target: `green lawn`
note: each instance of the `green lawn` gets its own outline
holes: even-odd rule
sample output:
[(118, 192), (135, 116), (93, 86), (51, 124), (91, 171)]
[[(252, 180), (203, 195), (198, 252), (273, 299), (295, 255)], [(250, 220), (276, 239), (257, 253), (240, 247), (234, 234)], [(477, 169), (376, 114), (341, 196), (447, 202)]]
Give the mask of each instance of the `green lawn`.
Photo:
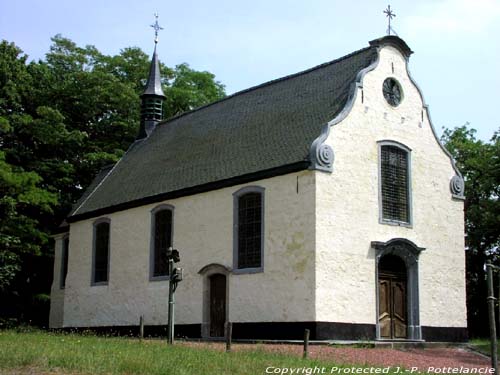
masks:
[[(226, 353), (208, 349), (187, 347), (183, 345), (168, 346), (163, 340), (146, 340), (142, 342), (136, 339), (101, 337), (90, 335), (58, 334), (41, 331), (19, 332), (12, 330), (0, 331), (0, 373), (22, 371), (30, 374), (44, 372), (63, 374), (196, 374), (204, 375), (215, 374), (266, 374), (267, 367), (305, 368), (324, 367), (327, 374), (335, 364), (316, 360), (304, 360), (300, 357), (265, 352), (261, 350)], [(312, 373), (303, 370), (302, 374)]]
[[(474, 339), (470, 340), (470, 345), (471, 345), (477, 350), (482, 353), (488, 355), (489, 357), (491, 353), (490, 350), (490, 340), (488, 339), (483, 338), (481, 339)], [(500, 342), (497, 342), (498, 353), (500, 356)]]

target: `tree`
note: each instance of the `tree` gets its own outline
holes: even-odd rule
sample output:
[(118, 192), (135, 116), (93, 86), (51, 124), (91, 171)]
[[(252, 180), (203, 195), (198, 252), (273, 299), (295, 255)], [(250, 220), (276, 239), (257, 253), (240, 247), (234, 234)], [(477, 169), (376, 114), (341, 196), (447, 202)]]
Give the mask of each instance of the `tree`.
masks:
[(176, 66), (169, 81), (170, 83), (165, 92), (166, 98), (166, 111), (170, 117), (196, 108), (208, 103), (218, 100), (224, 96), (224, 87), (218, 83), (214, 84), (215, 76), (208, 72), (200, 72), (191, 69), (188, 64), (184, 63)]
[(500, 192), (500, 141), (499, 132), (495, 132), (489, 143), (476, 139), (475, 135), (476, 131), (470, 128), (468, 124), (451, 130), (445, 129), (442, 139), (446, 147), (454, 157), (458, 167), (464, 176), (465, 184), (465, 212), (467, 295), (468, 323), (469, 331), (472, 336), (487, 336), (487, 327), (483, 323), (487, 320), (485, 275), (483, 267), (487, 258), (492, 259), (496, 264), (500, 265), (499, 247), (500, 243), (500, 204), (499, 200)]
[(52, 207), (57, 204), (57, 196), (37, 186), (42, 180), (35, 172), (25, 172), (6, 163), (4, 152), (0, 151), (0, 234), (0, 282), (0, 291), (5, 291), (21, 268), (22, 256), (26, 254), (40, 255), (41, 246), (48, 242), (48, 234), (40, 230), (35, 219), (30, 217), (33, 210), (37, 210), (52, 213)]
[[(33, 308), (34, 296), (48, 296), (52, 274), (53, 247), (49, 236), (69, 212), (72, 205), (78, 199), (102, 166), (115, 162), (123, 155), (138, 133), (140, 113), (140, 97), (149, 71), (150, 57), (138, 48), (124, 48), (114, 57), (103, 54), (91, 45), (81, 47), (60, 35), (56, 35), (44, 60), (28, 62), (27, 56), (14, 44), (3, 40), (0, 44), (0, 144), (2, 151), (0, 158), (0, 191), (3, 197), (0, 203), (0, 291), (3, 305), (18, 305), (15, 316), (31, 310), (31, 316), (24, 314), (26, 320), (41, 312)], [(164, 88), (167, 98), (164, 106), (166, 118), (224, 97), (224, 88), (211, 73), (194, 71), (185, 63), (172, 69), (161, 64)], [(47, 304), (44, 305), (43, 318), (40, 323), (46, 322)], [(0, 316), (7, 314), (0, 309)]]

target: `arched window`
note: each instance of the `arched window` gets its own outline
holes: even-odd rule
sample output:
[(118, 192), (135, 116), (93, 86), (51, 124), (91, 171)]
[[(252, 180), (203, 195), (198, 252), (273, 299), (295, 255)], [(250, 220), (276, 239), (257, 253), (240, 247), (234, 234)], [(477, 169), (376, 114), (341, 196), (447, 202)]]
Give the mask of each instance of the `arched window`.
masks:
[(168, 270), (167, 251), (170, 246), (172, 246), (173, 218), (173, 207), (169, 205), (161, 205), (152, 210), (152, 229), (151, 252), (151, 265), (150, 278), (153, 280), (160, 280), (168, 278)]
[(69, 244), (69, 237), (67, 234), (62, 240), (61, 262), (61, 269), (60, 284), (60, 288), (64, 290), (66, 283), (66, 278), (68, 270), (68, 266)]
[(411, 221), (411, 203), (410, 158), (410, 151), (407, 147), (396, 142), (384, 141), (380, 143), (380, 198), (381, 208), (380, 210), (381, 222), (402, 225), (410, 225)]
[(102, 218), (97, 220), (94, 224), (93, 261), (92, 284), (97, 285), (107, 284), (109, 279), (109, 267), (110, 245), (110, 220), (106, 218)]
[(244, 272), (258, 272), (263, 270), (264, 219), (264, 189), (260, 187), (245, 187), (234, 194), (234, 271), (242, 270)]

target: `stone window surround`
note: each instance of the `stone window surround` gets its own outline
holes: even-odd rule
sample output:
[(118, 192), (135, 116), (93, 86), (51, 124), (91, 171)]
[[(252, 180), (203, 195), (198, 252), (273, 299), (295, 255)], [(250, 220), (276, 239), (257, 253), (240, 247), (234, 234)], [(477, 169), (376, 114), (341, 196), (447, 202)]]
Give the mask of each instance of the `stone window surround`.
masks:
[[(232, 273), (237, 274), (258, 273), (264, 271), (264, 251), (265, 229), (264, 221), (265, 213), (265, 188), (260, 186), (246, 186), (233, 193), (233, 268)], [(260, 193), (262, 201), (261, 204), (261, 263), (260, 267), (238, 269), (238, 220), (239, 198), (248, 193)]]
[(419, 247), (410, 240), (403, 238), (394, 238), (386, 242), (372, 241), (370, 246), (375, 252), (375, 268), (376, 290), (376, 340), (384, 340), (380, 337), (379, 314), (379, 300), (380, 296), (379, 287), (379, 263), (381, 258), (386, 255), (394, 255), (400, 257), (405, 263), (407, 275), (407, 340), (413, 340), (418, 341), (422, 340), (422, 335), (420, 323), (419, 304), (419, 254), (426, 249)]
[(153, 276), (154, 272), (154, 263), (155, 241), (155, 236), (156, 214), (159, 212), (165, 210), (170, 210), (172, 214), (171, 227), (171, 242), (173, 245), (174, 231), (174, 213), (175, 207), (169, 204), (161, 204), (154, 207), (151, 211), (151, 225), (150, 244), (149, 277), (149, 281), (162, 281), (169, 280), (169, 275)]
[[(377, 141), (378, 147), (378, 183), (379, 217), (379, 223), (382, 224), (399, 226), (411, 228), (413, 227), (412, 193), (412, 184), (411, 161), (411, 149), (405, 145), (399, 142), (392, 140), (381, 140)], [(409, 221), (405, 222), (396, 220), (386, 219), (383, 218), (382, 184), (382, 175), (381, 168), (382, 170), (381, 155), (383, 146), (392, 146), (397, 147), (407, 152), (408, 157), (407, 162), (408, 166), (407, 167), (408, 185), (407, 189), (408, 205), (408, 213)]]
[(216, 263), (211, 263), (201, 268), (198, 272), (203, 278), (203, 296), (202, 317), (201, 334), (203, 338), (210, 338), (210, 277), (215, 274), (223, 274), (226, 278), (226, 310), (225, 312), (226, 322), (228, 321), (229, 313), (229, 286), (230, 282), (229, 278), (232, 271), (230, 268), (224, 265)]
[[(101, 286), (108, 285), (109, 281), (110, 267), (111, 243), (111, 219), (107, 217), (103, 217), (96, 219), (93, 223), (93, 231), (92, 252), (92, 256), (91, 279), (91, 286)], [(95, 260), (96, 256), (96, 230), (97, 226), (102, 223), (109, 223), (108, 244), (108, 251), (107, 274), (107, 281), (97, 282), (94, 281)]]
[[(69, 258), (69, 233), (66, 233), (60, 238), (61, 244), (60, 272), (60, 275), (59, 286), (61, 290), (65, 289), (65, 278), (63, 274), (64, 272), (64, 268), (65, 256)], [(65, 244), (66, 240), (68, 240), (68, 245), (67, 252), (65, 255)], [(66, 276), (68, 272), (68, 269), (66, 269)], [(67, 259), (66, 262), (67, 264)]]

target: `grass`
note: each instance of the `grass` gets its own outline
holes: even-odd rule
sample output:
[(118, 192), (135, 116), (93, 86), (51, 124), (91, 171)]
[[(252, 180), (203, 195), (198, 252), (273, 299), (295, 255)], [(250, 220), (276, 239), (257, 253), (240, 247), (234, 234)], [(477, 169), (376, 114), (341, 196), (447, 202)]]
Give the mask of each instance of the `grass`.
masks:
[[(263, 350), (245, 351), (226, 353), (204, 348), (194, 348), (181, 345), (167, 346), (163, 340), (146, 340), (142, 342), (136, 339), (125, 338), (99, 337), (91, 335), (64, 334), (39, 331), (18, 332), (14, 330), (0, 331), (0, 373), (15, 373), (100, 374), (207, 374), (266, 374), (266, 367), (274, 367), (294, 369), (324, 367), (327, 374), (337, 364), (317, 360), (303, 359), (296, 356), (268, 353)], [(298, 374), (312, 373), (304, 370)]]
[[(486, 338), (475, 338), (477, 339), (473, 339), (469, 342), (471, 346), (472, 346), (478, 351), (484, 354), (489, 356), (491, 355), (490, 348), (490, 343), (491, 343), (490, 339)], [(497, 342), (497, 346), (498, 350), (497, 350), (499, 357), (500, 355), (500, 342)]]

